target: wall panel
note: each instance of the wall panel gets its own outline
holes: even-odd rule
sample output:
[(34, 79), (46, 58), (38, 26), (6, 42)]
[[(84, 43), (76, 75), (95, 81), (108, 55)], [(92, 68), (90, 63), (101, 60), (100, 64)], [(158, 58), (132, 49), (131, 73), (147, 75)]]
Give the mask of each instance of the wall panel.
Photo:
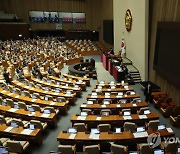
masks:
[[(153, 69), (153, 64), (154, 52), (155, 48), (156, 34), (157, 22), (160, 21), (180, 21), (180, 1), (178, 0), (152, 0), (152, 1), (150, 4), (152, 9), (150, 12), (151, 16), (152, 16), (150, 28), (151, 33), (150, 34), (150, 48), (149, 53), (150, 51), (149, 68), (149, 79), (157, 84), (172, 97), (174, 101), (178, 104), (180, 104), (180, 89), (170, 83), (162, 77), (156, 73)], [(174, 69), (176, 69), (175, 67)]]

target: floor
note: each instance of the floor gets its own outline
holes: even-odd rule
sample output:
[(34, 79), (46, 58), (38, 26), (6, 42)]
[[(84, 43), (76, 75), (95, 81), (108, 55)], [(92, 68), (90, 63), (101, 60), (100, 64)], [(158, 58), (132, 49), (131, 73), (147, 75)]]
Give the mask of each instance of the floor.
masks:
[[(51, 151), (57, 151), (58, 144), (57, 139), (56, 139), (60, 131), (69, 129), (67, 128), (72, 126), (70, 120), (71, 116), (80, 112), (80, 104), (81, 104), (86, 101), (86, 97), (91, 91), (95, 86), (97, 82), (97, 80), (95, 80), (91, 79), (91, 86), (87, 88), (87, 91), (83, 93), (81, 98), (77, 98), (77, 100), (74, 106), (70, 106), (70, 107), (66, 115), (61, 115), (58, 117), (58, 121), (57, 128), (51, 128), (47, 129), (47, 131), (43, 133), (43, 144), (40, 146), (36, 145), (32, 145), (26, 153), (27, 154), (48, 154), (50, 150)], [(108, 81), (112, 81), (115, 79), (108, 73), (110, 72), (106, 71), (102, 65), (100, 58), (100, 56), (93, 56), (96, 62), (96, 67), (98, 79), (100, 81), (105, 81), (110, 82)], [(161, 115), (158, 110), (154, 108), (152, 104), (149, 105), (149, 106), (152, 112), (156, 112), (159, 113), (160, 119), (161, 124), (166, 124), (167, 127), (171, 127), (173, 129), (176, 134), (177, 137), (180, 137), (180, 129), (178, 128), (172, 127), (173, 126), (169, 123), (169, 119), (167, 119), (162, 116)], [(132, 85), (134, 88), (136, 92), (140, 94), (142, 100), (144, 100), (144, 96), (143, 92), (140, 87), (139, 84), (135, 84), (137, 85)], [(65, 73), (67, 73), (68, 69), (68, 68), (66, 65), (62, 70), (62, 74)], [(92, 57), (85, 57), (85, 59), (90, 58)]]

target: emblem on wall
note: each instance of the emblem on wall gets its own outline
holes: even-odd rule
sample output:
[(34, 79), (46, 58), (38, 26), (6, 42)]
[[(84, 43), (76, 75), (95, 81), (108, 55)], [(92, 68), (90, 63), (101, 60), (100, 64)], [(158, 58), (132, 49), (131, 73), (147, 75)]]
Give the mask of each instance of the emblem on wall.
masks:
[(129, 8), (126, 12), (125, 17), (125, 25), (126, 29), (128, 32), (131, 31), (132, 25), (132, 15), (130, 10)]

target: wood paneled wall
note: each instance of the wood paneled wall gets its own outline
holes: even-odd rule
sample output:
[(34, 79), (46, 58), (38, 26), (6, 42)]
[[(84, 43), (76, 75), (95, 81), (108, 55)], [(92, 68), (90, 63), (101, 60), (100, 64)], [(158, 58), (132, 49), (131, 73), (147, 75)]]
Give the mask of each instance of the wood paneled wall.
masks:
[[(161, 87), (163, 91), (166, 91), (173, 99), (177, 104), (180, 104), (180, 89), (170, 83), (162, 77), (156, 73), (153, 69), (153, 62), (155, 46), (156, 34), (157, 22), (160, 21), (180, 21), (180, 1), (178, 0), (150, 0), (150, 35), (149, 39), (150, 37), (149, 61), (149, 79), (154, 82)], [(172, 68), (175, 69), (177, 68)]]
[[(1, 8), (9, 13), (16, 13), (18, 17), (24, 19), (22, 20), (28, 23), (29, 23), (28, 12), (31, 10), (49, 11), (70, 12), (85, 12), (86, 14), (86, 23), (84, 24), (71, 24), (69, 23), (63, 24), (63, 29), (67, 30), (68, 29), (85, 29), (96, 30), (100, 31), (100, 38), (103, 38), (101, 29), (102, 25), (102, 20), (105, 19), (113, 19), (112, 2), (114, 0), (1, 0), (0, 3), (0, 8)], [(30, 23), (30, 25), (32, 30), (39, 29), (54, 29), (56, 28), (55, 24), (49, 23)]]

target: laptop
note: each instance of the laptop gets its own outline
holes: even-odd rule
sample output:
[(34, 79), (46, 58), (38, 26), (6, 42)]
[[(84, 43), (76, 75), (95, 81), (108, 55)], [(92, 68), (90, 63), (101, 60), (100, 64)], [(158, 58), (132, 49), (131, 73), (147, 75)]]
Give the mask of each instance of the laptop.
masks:
[(146, 115), (151, 113), (150, 110), (145, 110), (144, 113)]
[(89, 114), (86, 112), (81, 112), (80, 115), (83, 116), (87, 116)]
[(131, 113), (127, 111), (125, 111), (124, 114), (124, 116), (129, 116)]
[(19, 104), (14, 104), (14, 107), (15, 109), (19, 109)]
[(51, 113), (50, 110), (46, 109), (44, 111), (45, 114), (50, 114)]
[(10, 126), (15, 128), (19, 128), (18, 127), (17, 123), (12, 121)]
[(32, 98), (35, 99), (37, 98), (36, 95), (32, 95)]
[(8, 153), (8, 148), (6, 147), (0, 146), (0, 154), (8, 154), (9, 152)]
[(166, 129), (166, 125), (164, 124), (158, 126), (158, 130), (161, 130)]
[(137, 127), (137, 132), (144, 132), (145, 131), (145, 127)]
[(7, 104), (4, 100), (2, 103), (3, 106), (7, 106)]
[(102, 116), (109, 116), (109, 112), (102, 112)]
[(122, 133), (121, 128), (115, 128), (115, 133), (121, 133), (121, 131)]
[(59, 89), (55, 89), (55, 93), (60, 93), (60, 90)]
[(68, 133), (73, 133), (73, 134), (77, 133), (77, 129), (73, 128), (68, 128)]
[(179, 146), (177, 152), (178, 150), (178, 154), (180, 154), (180, 148)]
[(47, 87), (46, 86), (44, 90), (46, 91), (49, 91), (49, 88)]
[(108, 105), (110, 104), (110, 101), (104, 101), (103, 104)]
[(34, 108), (33, 107), (29, 107), (28, 109), (30, 112), (34, 112)]
[(29, 125), (29, 129), (34, 130), (35, 130), (36, 125), (31, 123)]
[(46, 95), (44, 98), (45, 101), (48, 101), (49, 99)]

